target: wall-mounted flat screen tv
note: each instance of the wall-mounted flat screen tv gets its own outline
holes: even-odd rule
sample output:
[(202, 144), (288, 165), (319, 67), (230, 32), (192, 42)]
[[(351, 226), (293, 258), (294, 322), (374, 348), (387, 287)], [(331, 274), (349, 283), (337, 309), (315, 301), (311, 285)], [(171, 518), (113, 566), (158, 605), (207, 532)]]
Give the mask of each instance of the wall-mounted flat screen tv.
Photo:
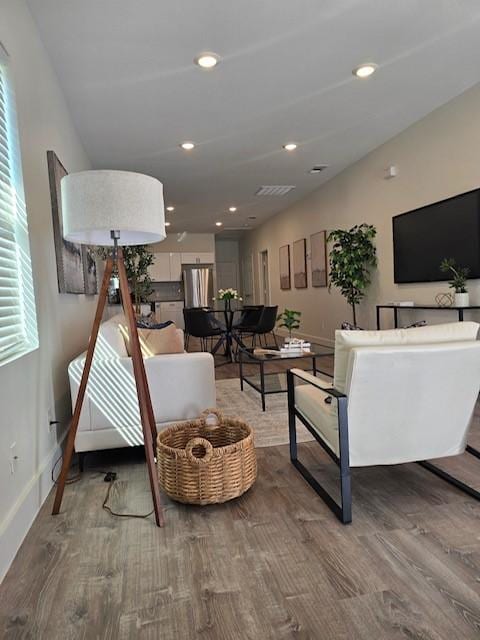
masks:
[(430, 282), (448, 280), (448, 275), (441, 272), (439, 266), (443, 258), (454, 258), (458, 265), (470, 269), (469, 278), (480, 278), (480, 188), (394, 217), (393, 222), (394, 264), (394, 279), (396, 283)]

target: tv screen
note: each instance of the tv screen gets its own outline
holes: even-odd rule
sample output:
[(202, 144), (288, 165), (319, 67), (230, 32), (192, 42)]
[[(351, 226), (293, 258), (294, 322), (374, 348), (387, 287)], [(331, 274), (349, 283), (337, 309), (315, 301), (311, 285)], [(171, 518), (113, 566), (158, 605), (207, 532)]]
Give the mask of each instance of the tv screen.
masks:
[(394, 279), (396, 283), (430, 282), (448, 280), (448, 275), (440, 271), (439, 265), (444, 258), (454, 258), (458, 265), (470, 269), (469, 278), (480, 278), (480, 188), (394, 217), (393, 222), (394, 262)]

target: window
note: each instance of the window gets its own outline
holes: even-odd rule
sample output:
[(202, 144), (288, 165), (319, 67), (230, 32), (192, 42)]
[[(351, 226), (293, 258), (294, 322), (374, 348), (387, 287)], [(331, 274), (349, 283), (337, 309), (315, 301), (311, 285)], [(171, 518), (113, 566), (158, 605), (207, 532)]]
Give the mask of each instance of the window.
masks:
[(38, 347), (37, 325), (28, 233), (27, 216), (25, 202), (13, 89), (9, 75), (8, 58), (0, 45), (0, 366)]

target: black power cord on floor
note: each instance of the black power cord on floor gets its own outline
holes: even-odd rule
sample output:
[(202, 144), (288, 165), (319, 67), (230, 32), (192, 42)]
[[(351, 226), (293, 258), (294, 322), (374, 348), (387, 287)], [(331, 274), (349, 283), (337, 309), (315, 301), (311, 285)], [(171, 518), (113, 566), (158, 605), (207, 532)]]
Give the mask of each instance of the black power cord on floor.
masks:
[[(54, 464), (52, 468), (51, 475), (52, 484), (57, 485), (59, 480), (55, 478), (55, 470), (58, 464), (64, 458), (62, 453), (57, 459)], [(77, 474), (69, 478), (67, 477), (65, 484), (72, 484), (79, 481), (81, 478), (81, 473), (77, 471)], [(73, 466), (79, 466), (78, 460)]]
[(108, 483), (108, 486), (106, 494), (101, 507), (111, 515), (116, 517), (129, 518), (146, 519), (154, 513), (154, 510), (153, 510), (146, 514), (141, 514), (119, 513), (112, 510), (108, 503), (110, 496), (111, 490), (117, 478), (117, 474), (114, 472), (107, 472), (104, 477), (104, 481)]
[[(155, 512), (153, 510), (146, 514), (117, 513), (108, 504), (110, 493), (114, 483), (117, 479), (117, 473), (112, 471), (106, 471), (99, 469), (91, 469), (90, 471), (96, 472), (104, 476), (104, 481), (108, 483), (107, 491), (101, 507), (111, 515), (116, 517), (133, 518), (145, 519), (151, 516)], [(60, 461), (64, 458), (62, 453), (57, 459), (52, 467), (51, 478), (54, 485), (58, 485), (58, 479), (55, 478), (55, 470)], [(77, 472), (76, 474), (66, 480), (65, 484), (68, 485), (78, 482), (82, 476), (82, 472)], [(79, 467), (79, 462), (77, 461), (73, 466)]]

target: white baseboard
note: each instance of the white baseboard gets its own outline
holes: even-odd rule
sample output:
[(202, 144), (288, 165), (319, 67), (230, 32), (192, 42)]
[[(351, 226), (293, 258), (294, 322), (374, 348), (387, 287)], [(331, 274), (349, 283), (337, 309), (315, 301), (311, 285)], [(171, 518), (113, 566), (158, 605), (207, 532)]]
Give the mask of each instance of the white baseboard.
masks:
[[(306, 340), (312, 343), (324, 346), (333, 347), (334, 345), (334, 340), (326, 337), (321, 336), (317, 336), (297, 331), (293, 331), (292, 334), (293, 337)], [(289, 332), (284, 329), (275, 329), (275, 334), (278, 336), (287, 337)]]
[(61, 445), (67, 433), (66, 430), (60, 441), (55, 448), (50, 451), (40, 464), (37, 471), (28, 483), (0, 525), (0, 583), (2, 582), (23, 541), (53, 485), (51, 477), (52, 464), (62, 453)]

